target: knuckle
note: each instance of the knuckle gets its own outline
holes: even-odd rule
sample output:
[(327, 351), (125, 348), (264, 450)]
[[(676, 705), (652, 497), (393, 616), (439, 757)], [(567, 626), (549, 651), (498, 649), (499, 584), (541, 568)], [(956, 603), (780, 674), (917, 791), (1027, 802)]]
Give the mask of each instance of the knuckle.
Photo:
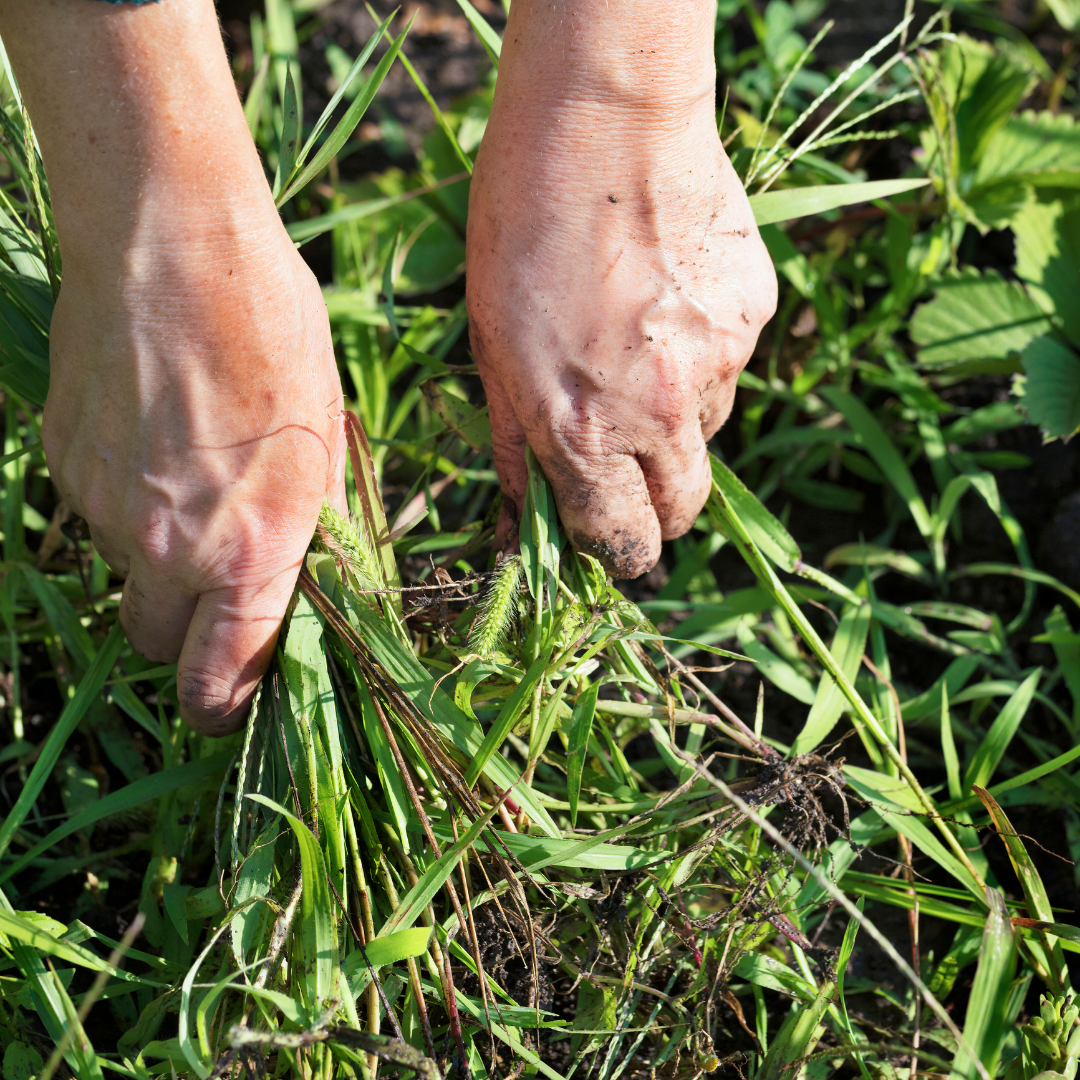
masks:
[(189, 715), (195, 716), (212, 726), (229, 720), (242, 703), (238, 698), (234, 684), (220, 672), (206, 667), (185, 668), (178, 680), (177, 690), (181, 705)]

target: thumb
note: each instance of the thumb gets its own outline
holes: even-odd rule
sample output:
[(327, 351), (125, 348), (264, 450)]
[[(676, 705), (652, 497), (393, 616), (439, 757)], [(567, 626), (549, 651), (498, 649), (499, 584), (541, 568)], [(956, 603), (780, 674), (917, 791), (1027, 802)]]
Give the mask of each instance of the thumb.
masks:
[(293, 591), (300, 566), (295, 565), (261, 585), (224, 587), (200, 594), (178, 662), (177, 683), (181, 717), (200, 734), (218, 736), (230, 734), (243, 726), (252, 696), (273, 655), (280, 625)]
[(485, 392), (492, 435), (492, 446), (494, 462), (503, 495), (503, 500), (493, 542), (496, 550), (514, 550), (516, 546), (519, 521), (527, 485), (528, 475), (525, 457), (526, 436), (499, 375), (492, 366), (484, 363), (478, 351), (474, 347)]

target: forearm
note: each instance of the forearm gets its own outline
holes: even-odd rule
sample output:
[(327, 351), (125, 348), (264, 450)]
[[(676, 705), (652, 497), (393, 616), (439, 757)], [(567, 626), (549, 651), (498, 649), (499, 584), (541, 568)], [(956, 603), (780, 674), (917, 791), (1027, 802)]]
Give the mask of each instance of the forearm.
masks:
[(508, 97), (530, 100), (538, 111), (563, 101), (570, 95), (581, 105), (595, 106), (601, 123), (605, 111), (635, 110), (654, 122), (676, 121), (679, 113), (704, 108), (712, 110), (715, 97), (715, 68), (713, 54), (713, 24), (715, 5), (711, 0), (683, 0), (675, 12), (650, 0), (514, 0), (504, 40), (499, 83)]
[(261, 166), (247, 129), (224, 51), (212, 0), (167, 0), (141, 7), (107, 5), (86, 0), (0, 0), (0, 30), (42, 149), (65, 267), (93, 266), (97, 273), (134, 245), (158, 237), (166, 244), (173, 230), (181, 228), (189, 241), (227, 234), (259, 235), (251, 226), (270, 224), (276, 216)]

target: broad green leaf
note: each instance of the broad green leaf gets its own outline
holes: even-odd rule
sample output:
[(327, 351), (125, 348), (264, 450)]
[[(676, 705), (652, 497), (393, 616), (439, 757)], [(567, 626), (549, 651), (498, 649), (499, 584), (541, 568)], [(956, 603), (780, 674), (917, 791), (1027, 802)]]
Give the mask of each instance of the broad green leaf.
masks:
[(1022, 360), (1025, 373), (1023, 403), (1031, 422), (1041, 428), (1051, 437), (1069, 437), (1080, 428), (1080, 355), (1050, 336), (1042, 336), (1032, 341), (1023, 351)]
[[(991, 1077), (996, 1076), (996, 1068), (1006, 1033), (1006, 1013), (1010, 987), (1016, 964), (1015, 940), (1008, 911), (1001, 893), (990, 887), (986, 887), (986, 900), (989, 910), (980, 947), (978, 964), (972, 986), (963, 1029), (964, 1039), (981, 1061)], [(974, 1062), (962, 1048), (957, 1055), (951, 1080), (975, 1080), (977, 1073)]]
[(0, 825), (0, 853), (6, 851), (16, 831), (22, 825), (56, 764), (69, 738), (102, 688), (126, 640), (118, 622), (110, 632), (74, 693), (65, 706), (42, 748), (12, 808)]
[(1042, 669), (1038, 668), (1026, 678), (1002, 709), (981, 742), (965, 773), (964, 788), (971, 790), (975, 785), (985, 787), (996, 770), (1027, 711), (1042, 674)]
[(842, 414), (849, 425), (860, 437), (864, 447), (907, 505), (920, 532), (926, 539), (932, 535), (932, 521), (923, 499), (907, 466), (893, 442), (882, 428), (874, 415), (859, 399), (835, 386), (821, 388), (821, 394)]
[(923, 187), (930, 182), (925, 179), (900, 179), (793, 188), (776, 191), (770, 191), (750, 196), (749, 200), (756, 222), (760, 226), (811, 215), (844, 206), (884, 198)]
[(336, 921), (327, 879), (326, 863), (318, 841), (307, 826), (278, 803), (256, 792), (247, 796), (283, 817), (293, 830), (300, 850), (303, 885), (299, 918), (307, 967), (308, 1002), (313, 1011), (326, 1006), (333, 996), (337, 981), (337, 960)]
[(1047, 5), (1064, 30), (1071, 32), (1077, 29), (1080, 24), (1080, 0), (1047, 0)]
[(421, 955), (426, 949), (434, 927), (406, 928), (390, 934), (380, 934), (364, 947), (368, 962), (374, 967), (384, 966)]
[(751, 952), (743, 955), (734, 965), (733, 972), (741, 978), (752, 984), (768, 989), (775, 990), (805, 1002), (813, 1001), (816, 995), (816, 987), (803, 976), (786, 964), (772, 957), (756, 952)]
[(1080, 263), (1080, 207), (1068, 209), (1060, 202), (1030, 202), (1017, 217), (1014, 227), (1016, 239), (1016, 273), (1028, 283), (1029, 289), (1047, 312), (1054, 312), (1072, 343), (1080, 348), (1080, 275), (1076, 272)]
[(1031, 87), (1033, 80), (1030, 65), (1005, 48), (993, 52), (956, 111), (955, 122), (958, 138), (959, 171), (966, 175), (979, 162), (994, 136), (1015, 112), (1016, 107)]
[(962, 272), (945, 278), (935, 292), (933, 300), (916, 308), (909, 325), (910, 338), (920, 347), (917, 357), (920, 366), (939, 369), (967, 359), (1003, 359), (1021, 352), (1035, 338), (1047, 332), (1051, 324), (1049, 316), (1019, 283), (1004, 280), (994, 271), (981, 272), (966, 267)]
[(582, 773), (590, 736), (600, 683), (595, 681), (579, 696), (574, 706), (567, 734), (568, 742), (566, 754), (567, 766), (567, 798), (570, 809), (572, 827), (576, 827)]
[[(811, 710), (802, 729), (792, 745), (792, 754), (810, 753), (827, 738), (848, 704), (845, 696), (829, 673), (825, 672), (821, 676)], [(830, 647), (834, 658), (850, 681), (854, 682), (861, 666), (872, 615), (870, 604), (848, 606), (842, 617)]]
[(1030, 110), (1010, 117), (989, 142), (981, 156), (975, 176), (975, 189), (984, 188), (1004, 180), (1022, 180), (1027, 183), (1053, 187), (1074, 186), (1080, 170), (1080, 128), (1069, 113), (1034, 112)]
[[(801, 551), (787, 530), (726, 465), (714, 456), (710, 455), (713, 481), (757, 545), (772, 561), (790, 573), (801, 560)], [(714, 525), (723, 528), (718, 520), (714, 520)]]

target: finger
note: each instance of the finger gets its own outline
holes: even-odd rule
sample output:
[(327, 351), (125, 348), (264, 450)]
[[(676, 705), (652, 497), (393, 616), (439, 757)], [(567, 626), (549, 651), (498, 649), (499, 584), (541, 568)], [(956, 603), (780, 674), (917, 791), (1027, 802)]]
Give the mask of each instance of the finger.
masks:
[(350, 514), (345, 482), (347, 446), (345, 431), (344, 409), (342, 408), (340, 417), (335, 424), (335, 432), (338, 437), (336, 447), (331, 446), (332, 459), (327, 483), (326, 500), (347, 518)]
[(515, 542), (527, 484), (526, 437), (500, 377), (484, 356), (483, 343), (475, 325), (470, 323), (470, 335), (474, 353), (485, 389), (492, 435), (493, 457), (503, 496), (494, 542), (497, 549), (502, 550)]
[(90, 524), (89, 528), (91, 543), (98, 554), (107, 565), (117, 576), (126, 577), (130, 571), (130, 559), (118, 546), (94, 526)]
[(662, 539), (669, 540), (685, 534), (694, 524), (711, 491), (712, 478), (705, 441), (697, 418), (693, 422), (685, 425), (674, 438), (652, 452), (638, 455), (653, 508), (659, 523)]
[(642, 470), (630, 448), (612, 441), (607, 430), (600, 430), (590, 416), (585, 429), (576, 425), (573, 433), (540, 428), (532, 434), (532, 444), (552, 488), (565, 531), (576, 549), (596, 558), (616, 578), (635, 578), (655, 566), (660, 554), (661, 530)]
[(271, 659), (281, 621), (294, 589), (299, 566), (295, 565), (259, 587), (230, 587), (203, 593), (199, 597), (178, 662), (177, 681), (181, 717), (198, 733), (210, 735), (226, 735), (243, 727), (250, 700)]
[(179, 658), (196, 605), (196, 597), (163, 582), (161, 576), (135, 559), (124, 584), (119, 616), (130, 643), (138, 653), (148, 659), (161, 663), (173, 663)]

